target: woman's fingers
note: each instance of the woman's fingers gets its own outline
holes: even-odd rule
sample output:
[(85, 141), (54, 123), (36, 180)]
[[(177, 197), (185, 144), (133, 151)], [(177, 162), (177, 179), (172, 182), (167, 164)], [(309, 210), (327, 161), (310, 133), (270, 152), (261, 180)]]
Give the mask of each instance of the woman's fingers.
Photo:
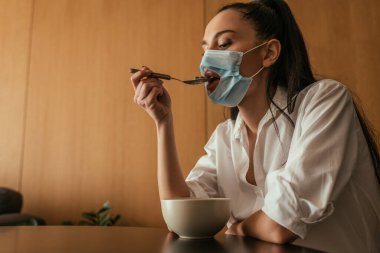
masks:
[(151, 70), (146, 67), (143, 67), (141, 70), (135, 73), (131, 76), (131, 81), (136, 92), (137, 87), (138, 87), (140, 82), (143, 78), (147, 78), (152, 73)]
[(154, 86), (155, 87), (162, 88), (162, 81), (154, 78), (150, 78), (150, 79), (143, 79), (137, 87), (135, 92), (134, 101), (137, 103), (142, 100), (146, 97), (147, 97), (150, 92)]
[(134, 97), (134, 102), (144, 109), (157, 123), (169, 115), (170, 111), (171, 101), (170, 97), (168, 93), (163, 86), (163, 81), (159, 79), (150, 77), (151, 72), (148, 68), (144, 67), (143, 69), (135, 73), (131, 78), (134, 88), (135, 92)]
[(149, 93), (144, 99), (140, 100), (138, 100), (138, 104), (144, 108), (146, 109), (153, 110), (155, 109), (157, 102), (157, 97), (161, 95), (162, 93), (162, 88), (158, 87), (152, 87), (152, 88)]
[(154, 110), (157, 103), (157, 97), (162, 95), (163, 94), (162, 87), (153, 87), (149, 94), (142, 100), (144, 103), (146, 108), (149, 109)]

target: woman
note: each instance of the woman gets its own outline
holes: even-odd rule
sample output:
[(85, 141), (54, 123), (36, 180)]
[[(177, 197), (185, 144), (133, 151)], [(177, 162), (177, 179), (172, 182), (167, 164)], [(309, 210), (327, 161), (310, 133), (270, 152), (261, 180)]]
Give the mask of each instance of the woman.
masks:
[(158, 147), (158, 184), (161, 199), (184, 197), (228, 197), (232, 199), (232, 210), (226, 233), (253, 237), (273, 243), (293, 243), (333, 252), (379, 252), (380, 225), (379, 154), (373, 137), (352, 100), (350, 93), (345, 86), (333, 80), (314, 80), (302, 35), (287, 4), (281, 0), (259, 0), (244, 4), (240, 3), (224, 6), (206, 27), (203, 44), (204, 54), (201, 64), (201, 74), (211, 79), (206, 85), (207, 94), (213, 102), (231, 108), (231, 118), (218, 126), (205, 147), (207, 154), (201, 158), (185, 180), (177, 157), (169, 95), (160, 80), (149, 77), (151, 71), (145, 67), (131, 77), (135, 90), (135, 100), (153, 119), (157, 125)]

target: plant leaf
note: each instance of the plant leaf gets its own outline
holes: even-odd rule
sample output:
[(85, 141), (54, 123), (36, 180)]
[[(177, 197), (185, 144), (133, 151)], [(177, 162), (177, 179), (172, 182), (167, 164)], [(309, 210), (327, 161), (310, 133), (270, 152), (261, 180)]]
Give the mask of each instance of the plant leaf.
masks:
[[(106, 201), (100, 209), (96, 212), (83, 212), (80, 216), (86, 220), (80, 220), (77, 225), (84, 226), (111, 226), (115, 224), (121, 217), (119, 214), (114, 217), (112, 217), (109, 213), (111, 206), (109, 202), (110, 201)], [(76, 224), (72, 221), (64, 221), (63, 220), (62, 225), (74, 225)]]
[(93, 212), (85, 212), (81, 214), (82, 216), (83, 217), (88, 218), (88, 217), (92, 218), (96, 218), (96, 214)]
[(103, 224), (106, 222), (106, 223), (109, 222), (109, 221), (111, 217), (108, 213), (104, 215), (102, 215), (102, 217), (100, 219), (100, 223)]
[(82, 215), (81, 216), (86, 219), (94, 223), (97, 223), (97, 218), (98, 218), (96, 214), (92, 212), (90, 213), (82, 213)]
[(99, 225), (102, 226), (109, 226), (110, 224), (110, 220), (108, 219), (104, 219), (106, 220), (102, 220)]
[(75, 225), (76, 224), (72, 221), (68, 220), (65, 221), (64, 222), (63, 220), (62, 225), (71, 226)]
[(98, 215), (102, 213), (111, 209), (111, 206), (109, 202), (108, 201), (104, 203), (101, 209), (99, 209), (97, 213)]
[(96, 224), (82, 220), (78, 222), (78, 225), (83, 226), (92, 226), (96, 225)]
[(112, 220), (112, 225), (115, 225), (117, 222), (121, 217), (119, 214), (115, 216)]

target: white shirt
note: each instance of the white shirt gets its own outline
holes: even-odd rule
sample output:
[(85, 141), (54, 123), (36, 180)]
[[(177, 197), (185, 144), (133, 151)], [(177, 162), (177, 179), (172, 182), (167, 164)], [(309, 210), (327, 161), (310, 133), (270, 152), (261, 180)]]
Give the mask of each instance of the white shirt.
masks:
[[(239, 115), (235, 121), (229, 120), (219, 124), (205, 147), (206, 155), (202, 156), (186, 179), (192, 197), (231, 197), (232, 209), (228, 226), (246, 218), (257, 211), (261, 210), (272, 219), (300, 237), (293, 243), (330, 252), (380, 252), (380, 188), (377, 182), (369, 151), (356, 114), (350, 93), (345, 86), (333, 80), (321, 80), (302, 90), (297, 97), (294, 111), (290, 116), (295, 126), (272, 104), (271, 108), (279, 130), (279, 137), (272, 122), (272, 115), (269, 109), (259, 124), (254, 154), (248, 153), (248, 140), (245, 125)], [(279, 87), (273, 100), (281, 108), (286, 108), (286, 92)], [(246, 177), (251, 154), (253, 156), (254, 174), (257, 186), (247, 182)]]

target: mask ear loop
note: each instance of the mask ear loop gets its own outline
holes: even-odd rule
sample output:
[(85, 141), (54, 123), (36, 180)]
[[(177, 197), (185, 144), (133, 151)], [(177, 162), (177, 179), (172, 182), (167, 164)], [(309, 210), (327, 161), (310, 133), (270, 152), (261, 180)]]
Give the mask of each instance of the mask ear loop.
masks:
[(266, 41), (261, 44), (257, 46), (252, 48), (242, 54), (244, 55), (262, 46), (268, 43), (268, 41)]
[[(264, 45), (268, 43), (268, 41), (266, 41), (261, 44), (253, 48), (248, 50), (249, 51), (244, 52), (243, 55), (244, 55)], [(248, 78), (252, 79), (253, 78), (261, 72), (264, 68), (264, 66), (262, 66), (257, 72), (250, 77)]]
[(264, 68), (264, 66), (262, 66), (255, 74), (248, 78), (252, 79), (260, 73)]

